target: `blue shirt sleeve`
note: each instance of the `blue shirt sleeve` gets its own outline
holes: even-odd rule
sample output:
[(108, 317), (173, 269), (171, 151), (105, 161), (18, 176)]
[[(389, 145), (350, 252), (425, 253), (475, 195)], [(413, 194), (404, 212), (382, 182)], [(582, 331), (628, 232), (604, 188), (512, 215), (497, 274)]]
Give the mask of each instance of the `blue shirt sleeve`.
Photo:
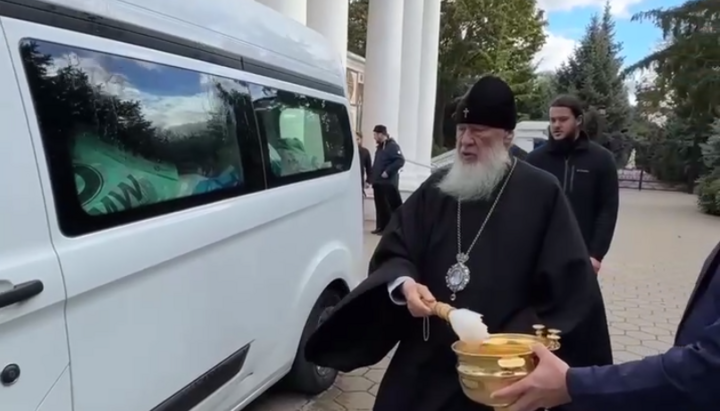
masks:
[(651, 410), (656, 411), (673, 410), (696, 411), (704, 410), (720, 410), (720, 317), (716, 322), (706, 328), (699, 341), (691, 345), (672, 348), (664, 354), (647, 357), (641, 360), (616, 365), (570, 369), (567, 375), (567, 385), (572, 401), (572, 408), (585, 411), (624, 411)]

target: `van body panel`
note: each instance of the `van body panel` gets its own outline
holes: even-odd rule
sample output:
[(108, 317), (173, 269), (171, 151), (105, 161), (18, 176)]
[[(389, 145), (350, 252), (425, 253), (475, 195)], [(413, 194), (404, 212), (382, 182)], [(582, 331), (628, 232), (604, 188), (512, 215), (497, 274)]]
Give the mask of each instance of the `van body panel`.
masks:
[(35, 410), (69, 364), (68, 343), (65, 326), (64, 309), (66, 294), (58, 260), (53, 248), (46, 212), (46, 205), (35, 156), (36, 149), (31, 138), (13, 65), (9, 54), (4, 22), (0, 19), (0, 94), (3, 100), (0, 116), (3, 132), (0, 138), (0, 191), (2, 195), (0, 203), (0, 293), (7, 293), (27, 282), (40, 280), (43, 291), (32, 297), (0, 308), (0, 372), (11, 366), (18, 369), (18, 378), (7, 386), (0, 386), (0, 402), (2, 408), (16, 411)]
[[(0, 286), (41, 278), (46, 289), (35, 299), (11, 309), (0, 308), (0, 359), (26, 364), (28, 370), (11, 390), (0, 387), (0, 402), (17, 411), (44, 409), (66, 411), (72, 398), (72, 411), (161, 410), (170, 398), (210, 380), (223, 382), (204, 397), (195, 396), (182, 407), (196, 411), (236, 409), (251, 400), (290, 370), (305, 323), (320, 294), (333, 282), (352, 290), (358, 282), (362, 254), (362, 204), (359, 165), (348, 119), (349, 106), (345, 97), (314, 84), (323, 83), (344, 91), (345, 73), (338, 56), (318, 34), (250, 0), (213, 2), (187, 1), (180, 5), (148, 1), (84, 1), (31, 2), (59, 7), (42, 9), (53, 17), (40, 23), (23, 19), (23, 13), (0, 15), (5, 46), (0, 51), (0, 86), (12, 104), (0, 116), (15, 138), (0, 141), (0, 175), (15, 175), (14, 182), (0, 178), (22, 201), (0, 205), (0, 218), (22, 236), (0, 237), (0, 254), (14, 257), (0, 260)], [(205, 201), (101, 228), (70, 234), (62, 228), (63, 209), (76, 200), (58, 193), (62, 171), (56, 167), (59, 156), (76, 155), (73, 146), (63, 147), (38, 96), (47, 87), (68, 87), (61, 76), (76, 76), (96, 98), (114, 98), (126, 110), (139, 110), (152, 128), (185, 136), (203, 120), (194, 116), (213, 113), (212, 87), (220, 85), (253, 107), (235, 105), (227, 115), (234, 123), (223, 132), (246, 132), (238, 150), (257, 145), (265, 186)], [(303, 140), (306, 152), (329, 150), (314, 136), (342, 132), (344, 146), (332, 152), (351, 160), (345, 168), (332, 157), (314, 164), (323, 171), (303, 177), (272, 168), (296, 164), (281, 141)], [(144, 27), (176, 37), (197, 44), (196, 58), (161, 50), (106, 34), (103, 19)], [(267, 76), (266, 72), (232, 64), (215, 64), (211, 48), (221, 49), (254, 67), (280, 67), (298, 76)], [(83, 24), (97, 24), (97, 35), (72, 30), (66, 22), (63, 6), (94, 16)], [(108, 127), (82, 123), (72, 133), (75, 148), (87, 137), (109, 136)], [(262, 105), (283, 95), (319, 102), (293, 110)], [(246, 346), (247, 353), (234, 375), (211, 373)], [(332, 102), (335, 124), (322, 121), (312, 128), (313, 115)], [(187, 172), (182, 164), (170, 170), (183, 178)], [(297, 128), (297, 115), (309, 117)], [(193, 83), (203, 92), (189, 92)], [(245, 120), (250, 128), (235, 126)]]

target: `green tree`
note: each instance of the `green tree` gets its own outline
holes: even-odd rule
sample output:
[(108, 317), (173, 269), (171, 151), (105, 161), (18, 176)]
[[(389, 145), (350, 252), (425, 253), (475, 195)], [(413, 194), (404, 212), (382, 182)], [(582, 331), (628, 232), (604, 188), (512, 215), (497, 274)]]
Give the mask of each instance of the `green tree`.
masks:
[(691, 188), (700, 177), (700, 185), (703, 190), (717, 186), (713, 181), (715, 172), (709, 168), (703, 158), (703, 150), (713, 132), (712, 125), (720, 113), (720, 12), (720, 3), (714, 0), (690, 0), (676, 7), (652, 10), (636, 15), (634, 20), (650, 20), (663, 31), (663, 46), (628, 68), (628, 72), (644, 69), (654, 71), (657, 77), (653, 85), (654, 92), (643, 96), (646, 105), (652, 107), (668, 106), (670, 110), (670, 117), (682, 123), (682, 127), (669, 128), (666, 144), (670, 147), (679, 147), (674, 152), (674, 162), (683, 165), (683, 177)]
[(615, 135), (627, 127), (630, 119), (630, 107), (624, 72), (622, 71), (623, 59), (620, 55), (623, 46), (615, 40), (615, 26), (608, 1), (601, 16), (593, 16), (578, 47), (567, 63), (561, 66), (557, 73), (558, 83), (558, 92), (576, 94), (588, 107), (604, 108), (605, 112), (599, 126), (602, 132), (596, 133), (596, 137), (603, 138), (604, 133)]
[(626, 77), (622, 69), (624, 60), (620, 55), (623, 46), (615, 40), (615, 23), (611, 14), (610, 3), (607, 1), (600, 23), (600, 33), (595, 52), (596, 60), (594, 65), (597, 71), (597, 77), (593, 78), (595, 89), (602, 94), (596, 105), (605, 107), (605, 129), (614, 133), (619, 132), (628, 126), (631, 115), (627, 88), (625, 83)]
[(542, 72), (536, 74), (535, 77), (532, 90), (529, 96), (525, 99), (518, 101), (518, 110), (521, 120), (529, 120), (536, 121), (549, 120), (549, 107), (553, 99), (557, 96), (556, 87), (556, 75), (552, 72)]
[[(531, 106), (530, 101), (537, 99), (538, 87), (535, 80), (535, 68), (531, 61), (544, 44), (545, 36), (543, 29), (546, 23), (543, 12), (538, 10), (536, 0), (442, 0), (438, 82), (434, 133), (437, 145), (444, 146), (454, 144), (454, 135), (443, 135), (443, 123), (447, 118), (447, 107), (457, 97), (465, 93), (470, 85), (479, 77), (485, 74), (495, 74), (507, 80), (517, 95), (521, 107)], [(348, 34), (350, 51), (364, 56), (367, 25), (368, 0), (351, 0)], [(527, 118), (532, 113), (524, 113)]]
[(454, 133), (442, 136), (443, 122), (447, 120), (445, 106), (458, 96), (462, 95), (477, 78), (486, 74), (497, 75), (507, 81), (513, 89), (521, 106), (534, 97), (535, 79), (535, 68), (532, 62), (535, 55), (542, 47), (545, 41), (544, 28), (546, 24), (543, 12), (537, 9), (536, 0), (444, 0), (442, 5), (439, 66), (435, 126), (435, 137), (442, 137), (442, 143), (446, 146), (454, 144)]
[[(367, 18), (368, 14), (369, 0), (350, 0), (349, 10), (348, 33), (348, 50), (353, 53), (357, 54), (364, 57), (366, 52), (367, 26)], [(345, 0), (336, 0), (339, 1), (347, 1)]]
[(698, 205), (703, 212), (715, 215), (720, 215), (720, 120), (716, 120), (712, 126), (712, 130), (706, 142), (701, 146), (704, 162), (708, 172), (698, 180), (697, 190), (698, 200)]
[(720, 3), (715, 0), (691, 0), (672, 8), (651, 10), (634, 16), (634, 20), (650, 20), (663, 31), (664, 46), (628, 68), (628, 73), (641, 69), (653, 69), (658, 75), (656, 85), (661, 92), (661, 98), (668, 96), (677, 102), (692, 105), (692, 113), (693, 119), (707, 122), (719, 114), (720, 100), (720, 48), (717, 43), (720, 36)]

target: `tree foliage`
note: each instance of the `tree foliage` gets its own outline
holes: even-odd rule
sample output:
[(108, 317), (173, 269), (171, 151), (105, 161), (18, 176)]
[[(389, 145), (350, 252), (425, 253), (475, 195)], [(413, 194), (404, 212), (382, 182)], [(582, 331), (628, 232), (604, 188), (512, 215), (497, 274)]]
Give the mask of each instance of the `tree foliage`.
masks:
[[(350, 0), (348, 28), (348, 50), (351, 52), (364, 57), (366, 53), (367, 27), (367, 21), (369, 5), (369, 0)], [(345, 0), (336, 0), (340, 2)]]
[[(627, 69), (628, 73), (643, 70), (653, 72), (656, 76), (650, 84), (645, 84), (639, 89), (638, 98), (639, 106), (647, 118), (665, 120), (663, 138), (654, 140), (641, 135), (641, 142), (650, 147), (649, 151), (665, 153), (661, 159), (657, 158), (648, 164), (659, 172), (658, 178), (683, 179), (691, 188), (697, 184), (698, 201), (701, 209), (707, 213), (720, 214), (720, 173), (716, 163), (718, 124), (720, 113), (720, 3), (715, 0), (689, 0), (678, 6), (652, 10), (636, 15), (634, 20), (650, 20), (663, 32), (663, 43), (661, 47)], [(717, 208), (712, 206), (717, 199)]]
[(623, 59), (620, 55), (623, 46), (615, 40), (615, 25), (610, 10), (610, 5), (608, 1), (602, 16), (593, 16), (579, 45), (569, 60), (558, 69), (557, 76), (557, 92), (575, 94), (587, 105), (586, 109), (596, 108), (604, 108), (606, 113), (603, 117), (602, 132), (592, 136), (600, 138), (603, 131), (611, 134), (620, 132), (628, 126), (630, 118), (630, 106), (628, 98), (628, 91), (625, 85), (625, 77), (622, 71)]
[(521, 120), (531, 120), (535, 121), (544, 120), (549, 120), (549, 112), (548, 108), (557, 94), (556, 90), (557, 88), (555, 72), (542, 72), (536, 74), (530, 95), (525, 99), (518, 102), (518, 109)]
[[(546, 24), (543, 12), (538, 10), (535, 0), (463, 0), (449, 1), (445, 0), (442, 4), (441, 31), (438, 84), (438, 103), (436, 121), (436, 135), (444, 135), (443, 141), (446, 146), (454, 145), (454, 133), (441, 133), (442, 123), (449, 120), (443, 107), (449, 104), (455, 98), (463, 94), (474, 81), (482, 75), (493, 74), (506, 80), (516, 94), (520, 109), (530, 105), (530, 101), (535, 98), (535, 67), (532, 62), (535, 55), (542, 47), (546, 38), (543, 30)], [(521, 116), (528, 114), (520, 112)]]
[(710, 134), (706, 142), (701, 145), (702, 157), (707, 172), (698, 181), (697, 187), (698, 203), (701, 210), (709, 214), (720, 215), (720, 120), (716, 120), (712, 125)]
[(664, 46), (628, 68), (628, 72), (644, 69), (651, 69), (657, 73), (656, 85), (664, 99), (668, 94), (671, 99), (681, 102), (688, 102), (692, 107), (689, 114), (695, 119), (707, 121), (708, 117), (718, 116), (720, 104), (720, 66), (720, 48), (717, 43), (720, 32), (720, 2), (713, 0), (692, 0), (673, 8), (652, 10), (636, 15), (633, 20), (650, 20), (663, 31)]
[[(447, 106), (457, 97), (465, 93), (468, 87), (479, 77), (486, 74), (495, 74), (506, 80), (516, 92), (521, 108), (529, 106), (529, 102), (536, 98), (538, 92), (533, 58), (545, 42), (544, 27), (546, 23), (542, 12), (537, 9), (536, 0), (442, 0), (438, 82), (435, 121), (435, 135), (440, 145), (451, 145), (454, 135), (443, 138), (443, 124)], [(364, 56), (367, 22), (368, 0), (354, 0), (350, 2), (349, 49)]]

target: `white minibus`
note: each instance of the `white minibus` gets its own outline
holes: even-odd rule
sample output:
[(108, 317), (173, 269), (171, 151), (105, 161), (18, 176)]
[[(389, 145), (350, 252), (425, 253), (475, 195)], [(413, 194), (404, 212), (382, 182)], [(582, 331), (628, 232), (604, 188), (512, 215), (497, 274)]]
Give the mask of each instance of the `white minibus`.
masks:
[(348, 113), (345, 72), (339, 53), (319, 34), (251, 0), (0, 0), (0, 327), (0, 411), (238, 411), (276, 382), (310, 395), (331, 387), (337, 372), (308, 363), (302, 354), (305, 340), (337, 303), (359, 282), (362, 259), (362, 203), (359, 165)]

